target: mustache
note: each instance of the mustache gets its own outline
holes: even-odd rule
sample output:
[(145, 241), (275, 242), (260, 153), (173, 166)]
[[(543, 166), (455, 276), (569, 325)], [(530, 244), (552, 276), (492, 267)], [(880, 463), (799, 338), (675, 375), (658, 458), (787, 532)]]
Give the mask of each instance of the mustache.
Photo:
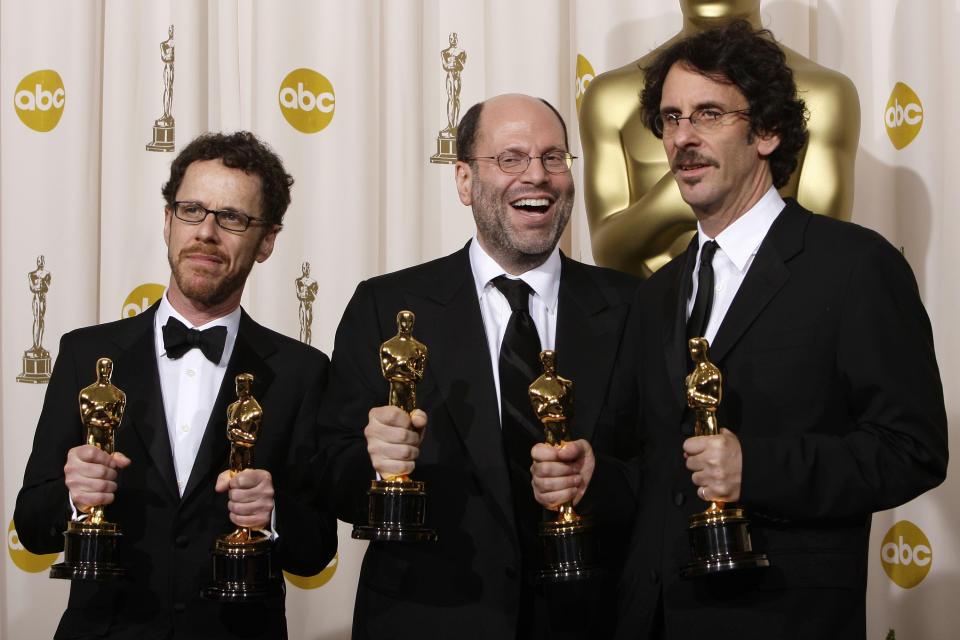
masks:
[(684, 150), (679, 152), (674, 158), (671, 166), (674, 171), (678, 170), (681, 165), (691, 165), (696, 164), (701, 165), (718, 166), (718, 163), (713, 159), (703, 155), (695, 150)]
[(219, 251), (214, 247), (201, 244), (194, 244), (183, 249), (178, 253), (178, 258), (182, 259), (191, 254), (198, 254), (207, 255), (218, 259), (223, 262), (227, 261), (223, 253)]

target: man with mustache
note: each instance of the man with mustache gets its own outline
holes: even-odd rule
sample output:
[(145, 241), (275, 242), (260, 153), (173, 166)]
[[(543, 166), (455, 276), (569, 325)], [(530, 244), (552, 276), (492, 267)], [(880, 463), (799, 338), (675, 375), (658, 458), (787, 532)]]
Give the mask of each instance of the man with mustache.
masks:
[[(533, 473), (537, 499), (546, 506), (567, 501), (639, 506), (621, 583), (619, 638), (864, 638), (867, 559), (871, 513), (902, 504), (942, 482), (948, 464), (946, 418), (931, 329), (911, 269), (900, 253), (878, 234), (856, 225), (813, 214), (776, 191), (786, 184), (806, 139), (806, 111), (784, 57), (769, 33), (739, 21), (681, 40), (664, 50), (645, 70), (640, 116), (662, 142), (679, 191), (697, 216), (698, 232), (687, 251), (656, 272), (639, 290), (610, 402), (635, 415), (643, 456), (625, 466), (578, 441), (559, 451), (537, 445)], [(753, 547), (768, 556), (770, 566), (683, 580), (679, 571), (692, 561), (687, 532), (688, 517), (713, 502), (739, 503), (750, 517)], [(710, 342), (709, 357), (723, 375), (723, 398), (717, 410), (719, 435), (694, 436), (694, 418), (687, 406), (685, 377), (694, 369), (688, 339), (703, 336)]]
[[(336, 332), (331, 381), (321, 409), (321, 449), (317, 464), (322, 486), (330, 487), (339, 519), (366, 524), (367, 492), (372, 478), (410, 474), (427, 485), (426, 526), (437, 530), (437, 542), (373, 542), (368, 547), (361, 572), (354, 615), (353, 638), (417, 638), (456, 635), (479, 638), (563, 637), (565, 631), (579, 632), (576, 607), (549, 616), (544, 591), (532, 578), (542, 559), (535, 528), (544, 515), (534, 501), (530, 481), (531, 447), (545, 436), (530, 403), (527, 387), (540, 375), (539, 349), (555, 349), (558, 373), (574, 381), (578, 397), (571, 430), (601, 450), (613, 451), (616, 437), (603, 402), (625, 322), (627, 303), (637, 283), (631, 276), (575, 262), (559, 252), (557, 244), (572, 212), (574, 188), (565, 124), (555, 109), (544, 101), (524, 95), (502, 95), (473, 106), (459, 123), (455, 175), (460, 202), (472, 208), (477, 234), (464, 248), (447, 257), (360, 283)], [(403, 309), (415, 313), (412, 336), (428, 348), (424, 375), (416, 390), (418, 408), (409, 414), (386, 404), (389, 390), (377, 357), (379, 346), (397, 332), (397, 313)], [(528, 350), (514, 349), (520, 325), (535, 344)], [(603, 547), (615, 555), (615, 540)], [(504, 362), (510, 352), (518, 361)]]
[[(248, 131), (231, 134), (204, 134), (187, 145), (174, 160), (165, 186), (164, 233), (172, 275), (163, 299), (138, 316), (64, 334), (43, 406), (14, 517), (20, 539), (29, 551), (43, 554), (61, 551), (68, 518), (82, 519), (93, 505), (107, 505), (106, 516), (121, 528), (120, 560), (128, 566), (127, 581), (74, 581), (56, 637), (147, 638), (286, 638), (282, 569), (302, 576), (320, 573), (336, 550), (336, 519), (319, 509), (304, 469), (315, 449), (315, 419), (329, 361), (320, 351), (255, 323), (239, 304), (251, 268), (271, 255), (289, 201), (292, 181), (278, 156)], [(271, 592), (265, 600), (237, 605), (200, 599), (200, 592), (211, 580), (211, 550), (215, 537), (237, 526), (267, 529), (273, 539)], [(98, 357), (113, 360), (113, 384), (126, 393), (127, 401), (112, 455), (84, 442), (86, 433), (77, 417), (77, 394), (92, 378)], [(226, 407), (236, 399), (235, 378), (242, 373), (253, 375), (251, 394), (263, 408), (262, 425), (251, 468), (230, 474)]]

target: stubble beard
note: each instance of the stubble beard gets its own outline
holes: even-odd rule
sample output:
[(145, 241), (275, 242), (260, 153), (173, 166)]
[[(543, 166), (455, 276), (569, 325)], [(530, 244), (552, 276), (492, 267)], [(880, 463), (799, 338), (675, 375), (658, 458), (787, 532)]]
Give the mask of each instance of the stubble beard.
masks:
[(247, 277), (252, 269), (253, 263), (244, 266), (238, 272), (219, 277), (204, 275), (202, 270), (197, 270), (193, 273), (187, 273), (188, 268), (181, 266), (187, 253), (195, 253), (199, 251), (195, 248), (189, 248), (181, 251), (176, 258), (168, 253), (168, 262), (175, 281), (181, 293), (192, 302), (205, 307), (212, 307), (223, 302), (244, 286)]
[(510, 219), (509, 202), (524, 194), (512, 195), (490, 188), (482, 181), (477, 180), (472, 187), (472, 208), (478, 233), (485, 241), (486, 249), (502, 267), (510, 267), (518, 273), (534, 268), (544, 263), (554, 249), (568, 222), (572, 212), (574, 189), (573, 184), (563, 193), (548, 188), (554, 198), (551, 226), (537, 232), (525, 233), (514, 228)]

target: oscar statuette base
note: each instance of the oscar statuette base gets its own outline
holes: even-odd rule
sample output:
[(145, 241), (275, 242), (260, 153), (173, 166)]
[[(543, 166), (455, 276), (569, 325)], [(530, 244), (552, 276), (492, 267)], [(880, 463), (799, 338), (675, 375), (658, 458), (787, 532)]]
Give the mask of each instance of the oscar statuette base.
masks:
[(562, 521), (541, 522), (539, 526), (539, 536), (543, 545), (545, 565), (538, 573), (539, 580), (546, 582), (569, 582), (592, 578), (600, 573), (597, 545), (589, 524), (581, 518), (571, 522)]
[(430, 162), (440, 164), (455, 164), (457, 160), (456, 137), (456, 130), (454, 129), (452, 134), (445, 130), (440, 133), (437, 139), (437, 153), (430, 157)]
[(692, 514), (689, 519), (690, 524), (688, 531), (692, 561), (679, 571), (682, 578), (692, 578), (730, 571), (763, 568), (767, 567), (771, 564), (765, 554), (753, 551), (749, 531), (749, 522), (741, 508), (729, 508)]
[(163, 122), (162, 119), (154, 123), (153, 130), (153, 140), (146, 144), (146, 150), (150, 151), (165, 152), (172, 152), (175, 147), (175, 128), (172, 117), (169, 122)]
[(16, 377), (18, 382), (26, 383), (43, 384), (47, 383), (50, 379), (52, 368), (52, 360), (48, 351), (41, 348), (37, 350), (30, 349), (26, 351), (22, 359), (22, 373)]
[(231, 541), (228, 536), (217, 537), (212, 557), (213, 582), (201, 590), (201, 598), (223, 602), (247, 602), (259, 600), (282, 593), (282, 581), (272, 580), (272, 543), (266, 536), (244, 541)]
[(114, 523), (91, 524), (86, 522), (70, 521), (64, 534), (64, 561), (52, 566), (49, 574), (50, 578), (91, 581), (119, 580), (126, 577), (127, 568), (118, 562), (118, 546), (121, 534)]
[(373, 480), (368, 491), (368, 525), (354, 525), (352, 538), (378, 541), (431, 542), (438, 538), (435, 530), (424, 526), (426, 496), (425, 483), (421, 481), (401, 480)]

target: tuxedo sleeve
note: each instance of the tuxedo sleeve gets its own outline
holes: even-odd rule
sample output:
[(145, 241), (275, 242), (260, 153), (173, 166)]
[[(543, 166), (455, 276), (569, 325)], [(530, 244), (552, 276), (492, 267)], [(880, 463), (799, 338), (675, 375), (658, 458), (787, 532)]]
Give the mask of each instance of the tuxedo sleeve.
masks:
[(46, 392), (40, 417), (36, 428), (32, 450), (25, 469), (23, 485), (17, 497), (14, 515), (14, 524), (21, 543), (32, 553), (43, 554), (58, 552), (63, 549), (63, 534), (71, 512), (64, 474), (64, 467), (69, 449), (81, 445), (85, 440), (85, 429), (79, 417), (78, 395), (80, 391), (70, 333), (61, 338), (58, 354)]
[[(948, 458), (946, 417), (941, 382), (935, 356), (930, 322), (924, 310), (912, 271), (903, 256), (878, 235), (872, 235), (873, 241), (860, 251), (842, 292), (835, 363), (837, 374), (832, 394), (840, 394), (846, 409), (821, 424), (805, 425), (800, 435), (779, 433), (777, 424), (770, 424), (771, 436), (742, 438), (743, 466), (741, 497), (746, 507), (787, 519), (852, 517), (901, 505), (944, 480)], [(790, 394), (790, 371), (783, 378), (784, 393)]]
[(366, 446), (364, 432), (370, 409), (387, 403), (387, 386), (380, 369), (378, 351), (382, 340), (375, 297), (369, 283), (361, 283), (348, 304), (336, 333), (331, 369), (331, 377), (319, 414), (319, 450), (313, 465), (317, 480), (329, 499), (331, 508), (341, 520), (353, 523), (366, 523), (367, 496), (366, 492), (375, 476)]
[(329, 362), (323, 354), (311, 349), (311, 363), (299, 372), (305, 380), (305, 386), (293, 426), (285, 468), (274, 471), (276, 531), (278, 536), (276, 550), (283, 569), (297, 575), (308, 576), (317, 574), (324, 569), (337, 550), (336, 518), (323, 503), (311, 477), (310, 470), (311, 459), (317, 450), (316, 419), (322, 394), (328, 380)]

